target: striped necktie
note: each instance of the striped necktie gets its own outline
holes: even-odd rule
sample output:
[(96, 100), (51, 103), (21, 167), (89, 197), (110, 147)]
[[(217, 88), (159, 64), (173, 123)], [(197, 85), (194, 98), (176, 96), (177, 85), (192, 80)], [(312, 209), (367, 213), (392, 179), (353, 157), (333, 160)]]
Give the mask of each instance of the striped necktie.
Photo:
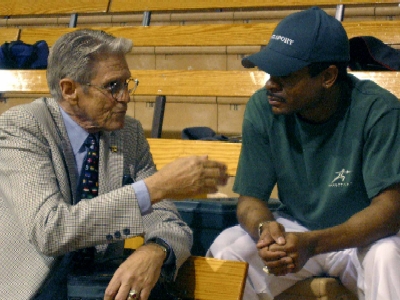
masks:
[(99, 157), (98, 148), (98, 144), (94, 135), (90, 133), (84, 143), (86, 147), (87, 152), (83, 164), (80, 179), (81, 180), (80, 199), (92, 199), (98, 195), (98, 165)]

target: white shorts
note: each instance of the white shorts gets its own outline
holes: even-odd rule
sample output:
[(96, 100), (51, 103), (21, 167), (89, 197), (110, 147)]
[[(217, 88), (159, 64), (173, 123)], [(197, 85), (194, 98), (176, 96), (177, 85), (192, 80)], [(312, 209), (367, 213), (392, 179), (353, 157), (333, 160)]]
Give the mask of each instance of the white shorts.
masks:
[[(339, 278), (344, 286), (359, 296), (359, 299), (372, 300), (400, 300), (400, 233), (392, 237), (381, 239), (365, 249), (348, 249), (341, 251), (317, 255), (311, 258), (299, 272), (289, 274), (285, 276), (270, 276), (262, 271), (264, 265), (259, 255), (254, 241), (243, 228), (238, 225), (225, 230), (219, 235), (211, 246), (206, 255), (212, 257), (229, 260), (245, 261), (249, 263), (248, 275), (243, 299), (249, 300), (272, 299), (300, 280), (325, 274)], [(276, 220), (284, 226), (287, 232), (303, 232), (308, 230), (296, 222), (275, 214)]]

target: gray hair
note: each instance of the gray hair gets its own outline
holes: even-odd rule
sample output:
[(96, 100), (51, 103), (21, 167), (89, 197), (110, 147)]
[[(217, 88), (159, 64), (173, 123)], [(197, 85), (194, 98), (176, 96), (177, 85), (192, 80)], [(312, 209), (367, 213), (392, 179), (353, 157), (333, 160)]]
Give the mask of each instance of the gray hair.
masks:
[(103, 31), (97, 30), (83, 29), (68, 33), (59, 38), (51, 49), (48, 59), (47, 76), (47, 80), (51, 95), (57, 100), (62, 100), (62, 92), (59, 85), (60, 80), (64, 78), (68, 78), (81, 83), (89, 82), (94, 77), (93, 70), (94, 56), (100, 53), (117, 53), (126, 54), (131, 51), (133, 44), (131, 40), (124, 38), (117, 38)]

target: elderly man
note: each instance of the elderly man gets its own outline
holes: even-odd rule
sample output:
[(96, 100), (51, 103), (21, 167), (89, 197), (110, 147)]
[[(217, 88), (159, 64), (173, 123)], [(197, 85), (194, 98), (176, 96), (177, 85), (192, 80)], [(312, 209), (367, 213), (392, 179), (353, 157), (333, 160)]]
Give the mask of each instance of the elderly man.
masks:
[(200, 193), (215, 193), (218, 185), (226, 183), (226, 166), (205, 157), (191, 157), (179, 159), (157, 172), (140, 124), (137, 120), (126, 116), (127, 105), (138, 81), (132, 78), (125, 57), (132, 47), (130, 40), (111, 36), (102, 31), (78, 30), (62, 36), (53, 46), (48, 61), (47, 78), (52, 98), (41, 98), (29, 104), (11, 108), (0, 117), (0, 209), (1, 281), (0, 293), (2, 299), (66, 299), (66, 276), (83, 262), (89, 266), (108, 258), (122, 255), (124, 239), (139, 235), (144, 236), (145, 242), (118, 267), (105, 292), (104, 299), (147, 299), (161, 275), (171, 279), (189, 255), (192, 242), (191, 230), (181, 219), (173, 203), (165, 198), (181, 199)]

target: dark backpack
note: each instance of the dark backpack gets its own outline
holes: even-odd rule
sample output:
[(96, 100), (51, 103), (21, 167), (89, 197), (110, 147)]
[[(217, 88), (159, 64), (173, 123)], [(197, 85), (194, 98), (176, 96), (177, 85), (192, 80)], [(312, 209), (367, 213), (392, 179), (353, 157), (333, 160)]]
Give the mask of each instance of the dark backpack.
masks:
[(47, 60), (49, 53), (49, 48), (47, 44), (44, 40), (41, 40), (32, 45), (26, 44), (21, 41), (13, 41), (8, 43), (4, 43), (0, 48), (0, 69), (47, 69)]
[(367, 71), (400, 71), (400, 51), (385, 44), (380, 40), (372, 36), (360, 36), (358, 37), (354, 37), (349, 40), (350, 46), (350, 57), (349, 68), (354, 71), (362, 70)]

